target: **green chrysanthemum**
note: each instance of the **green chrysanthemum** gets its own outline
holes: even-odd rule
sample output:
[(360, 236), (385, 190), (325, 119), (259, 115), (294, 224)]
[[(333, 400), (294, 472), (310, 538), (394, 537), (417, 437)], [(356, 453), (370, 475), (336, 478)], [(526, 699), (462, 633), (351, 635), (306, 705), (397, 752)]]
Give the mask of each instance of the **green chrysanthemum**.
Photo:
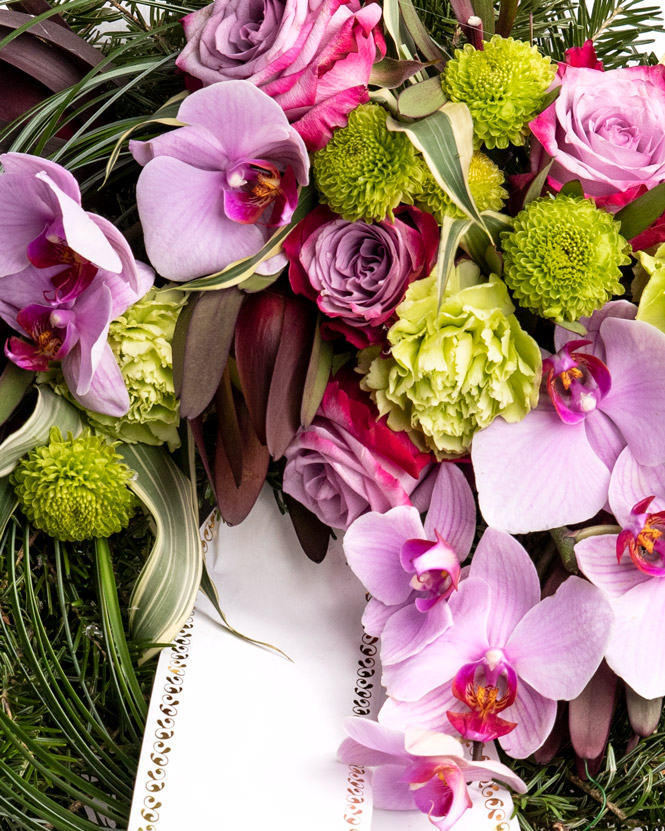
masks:
[(537, 343), (520, 328), (505, 286), (494, 274), (488, 282), (479, 282), (479, 270), (473, 263), (467, 262), (455, 268), (439, 308), (435, 275), (416, 281), (408, 288), (404, 302), (397, 308), (398, 320), (387, 333), (391, 348), (389, 358), (377, 357), (370, 364), (361, 386), (371, 392), (381, 414), (388, 416), (388, 423), (394, 430), (408, 430), (416, 442), (427, 446), (441, 457), (461, 454), (467, 450), (476, 431), (488, 425), (499, 415), (508, 421), (519, 421), (537, 402), (541, 372), (541, 356)]
[[(500, 211), (508, 195), (507, 191), (502, 187), (505, 177), (497, 165), (487, 156), (479, 151), (475, 151), (472, 156), (468, 177), (469, 189), (479, 211)], [(440, 223), (445, 215), (463, 219), (466, 215), (450, 199), (438, 185), (423, 159), (424, 181), (420, 190), (414, 197), (416, 206), (434, 215)]]
[(470, 110), (474, 125), (474, 133), (478, 143), (484, 142), (488, 148), (498, 147), (505, 148), (510, 143), (522, 146), (529, 131), (528, 124), (542, 107), (545, 94), (556, 74), (556, 66), (529, 44), (496, 35), (479, 50), (468, 44), (455, 52), (455, 58), (447, 63), (442, 79), (443, 90), (449, 100), (466, 103)]
[(321, 201), (348, 221), (362, 220), (369, 222), (393, 218), (392, 210), (401, 202), (413, 204), (411, 193), (419, 184), (423, 175), (416, 151), (406, 134), (388, 131), (386, 124), (387, 113), (380, 105), (364, 103), (349, 114), (348, 125), (335, 131), (329, 143), (313, 156), (313, 173)]
[(55, 427), (50, 430), (49, 443), (35, 448), (18, 465), (10, 477), (22, 509), (32, 524), (60, 541), (79, 541), (95, 538), (104, 538), (125, 528), (136, 508), (137, 499), (127, 486), (133, 472), (122, 462), (113, 445), (101, 436), (83, 434), (76, 438), (63, 439), (59, 429)]
[(567, 195), (558, 195), (554, 198), (542, 198), (533, 201), (514, 219), (514, 231), (503, 234), (504, 278), (519, 304), (541, 316), (561, 323), (575, 321), (601, 307), (614, 294), (623, 294), (620, 267), (630, 262), (627, 242), (619, 233), (619, 223), (607, 212), (597, 209), (591, 200)]

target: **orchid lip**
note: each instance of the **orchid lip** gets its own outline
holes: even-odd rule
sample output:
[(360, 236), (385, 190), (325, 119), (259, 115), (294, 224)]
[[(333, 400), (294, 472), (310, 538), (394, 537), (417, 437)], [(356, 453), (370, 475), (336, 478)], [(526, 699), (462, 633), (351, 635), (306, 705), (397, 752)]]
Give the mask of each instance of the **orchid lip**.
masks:
[(616, 548), (617, 560), (620, 564), (627, 548), (631, 559), (636, 568), (646, 574), (653, 577), (665, 577), (665, 511), (648, 513), (647, 510), (655, 496), (650, 496), (636, 503), (631, 510), (627, 525), (617, 537)]
[(608, 369), (604, 363), (591, 354), (573, 351), (586, 345), (590, 341), (580, 340), (567, 343), (561, 350), (543, 361), (543, 366), (548, 393), (560, 418), (566, 423), (575, 424), (585, 419), (587, 415), (595, 410), (600, 402), (608, 393), (611, 387), (611, 377)]
[(401, 565), (407, 573), (413, 574), (410, 584), (413, 589), (424, 594), (414, 600), (418, 611), (426, 612), (439, 601), (445, 599), (458, 587), (461, 568), (455, 550), (435, 531), (436, 540), (416, 539), (405, 540), (400, 552)]
[(480, 660), (463, 666), (458, 672), (453, 681), (452, 691), (454, 696), (469, 708), (469, 712), (448, 711), (446, 715), (451, 724), (464, 738), (474, 741), (489, 741), (507, 734), (515, 728), (516, 724), (500, 718), (498, 714), (513, 704), (517, 694), (517, 675), (506, 659), (502, 649), (490, 648)]

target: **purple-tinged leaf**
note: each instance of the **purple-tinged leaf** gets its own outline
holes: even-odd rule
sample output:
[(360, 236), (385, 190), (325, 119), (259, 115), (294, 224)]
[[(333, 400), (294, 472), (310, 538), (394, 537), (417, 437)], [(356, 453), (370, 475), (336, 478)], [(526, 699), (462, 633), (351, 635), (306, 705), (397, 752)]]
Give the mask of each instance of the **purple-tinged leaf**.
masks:
[(316, 328), (316, 314), (314, 308), (300, 301), (287, 298), (284, 309), (284, 321), (270, 386), (266, 416), (266, 437), (268, 447), (273, 458), (277, 459), (281, 458), (300, 426), (301, 409), (309, 361)]
[(445, 64), (445, 55), (431, 37), (417, 12), (412, 0), (401, 0), (400, 5), (400, 12), (403, 23), (411, 36), (418, 51), (422, 56), (429, 60), (437, 63), (437, 69), (442, 70)]
[(234, 394), (228, 364), (222, 376), (215, 398), (218, 422), (218, 432), (217, 443), (222, 443), (230, 471), (236, 487), (241, 487), (243, 472), (243, 438), (241, 434), (234, 399)]
[(498, 20), (496, 24), (496, 33), (505, 38), (509, 37), (513, 27), (518, 5), (518, 0), (501, 0)]
[(423, 69), (428, 65), (416, 60), (399, 60), (387, 57), (378, 62), (373, 65), (369, 81), (370, 84), (379, 86), (389, 89), (394, 89), (400, 86), (409, 78)]
[(416, 84), (407, 87), (398, 97), (398, 108), (400, 115), (415, 118), (425, 117), (435, 112), (443, 106), (447, 100), (444, 94), (439, 75), (429, 78)]
[(580, 758), (588, 760), (595, 759), (604, 753), (615, 705), (617, 677), (603, 660), (600, 665), (580, 695), (569, 702), (569, 729), (574, 750)]
[(214, 474), (211, 465), (207, 447), (206, 446), (204, 431), (204, 425), (203, 414), (189, 421), (196, 447), (203, 464), (212, 491), (216, 500)]
[(630, 686), (626, 685), (625, 690), (628, 715), (631, 726), (635, 732), (642, 737), (649, 737), (656, 729), (660, 719), (662, 709), (663, 701), (662, 697), (651, 699), (644, 698), (634, 691)]
[(252, 425), (247, 407), (240, 394), (234, 393), (232, 400), (237, 419), (243, 451), (242, 480), (240, 486), (236, 485), (234, 477), (221, 434), (230, 416), (222, 411), (227, 404), (222, 396), (217, 396), (217, 406), (222, 412), (218, 412), (218, 431), (215, 453), (215, 488), (219, 510), (225, 522), (231, 525), (239, 524), (247, 517), (258, 497), (266, 477), (270, 456), (268, 450), (258, 439)]
[(0, 426), (5, 423), (22, 399), (27, 389), (34, 379), (34, 373), (21, 369), (12, 362), (8, 362), (0, 376)]
[(213, 399), (227, 361), (239, 312), (244, 299), (243, 293), (235, 287), (204, 293), (189, 303), (194, 303), (192, 310), (188, 308), (179, 318), (174, 339), (174, 381), (177, 394), (180, 398), (181, 416), (191, 419), (199, 415)]
[(247, 297), (237, 321), (235, 336), (235, 355), (241, 386), (256, 435), (262, 443), (266, 444), (266, 419), (270, 386), (283, 328), (285, 303), (283, 295), (270, 291), (266, 291)]
[(294, 529), (304, 552), (310, 560), (316, 563), (322, 562), (326, 555), (331, 534), (331, 529), (317, 518), (312, 512), (288, 494), (283, 494)]

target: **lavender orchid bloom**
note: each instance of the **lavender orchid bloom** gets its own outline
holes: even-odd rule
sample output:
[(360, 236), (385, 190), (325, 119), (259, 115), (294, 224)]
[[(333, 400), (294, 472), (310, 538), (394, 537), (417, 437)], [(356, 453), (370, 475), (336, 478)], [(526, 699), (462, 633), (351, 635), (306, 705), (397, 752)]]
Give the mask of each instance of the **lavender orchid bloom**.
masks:
[[(146, 142), (130, 141), (130, 148), (137, 161), (144, 166), (137, 183), (137, 199), (148, 255), (157, 272), (170, 279), (184, 281), (221, 270), (233, 262), (257, 254), (276, 227), (289, 222), (297, 203), (297, 184), (307, 184), (309, 161), (303, 140), (289, 124), (281, 107), (250, 82), (238, 80), (211, 85), (188, 96), (179, 107), (178, 118), (187, 125)], [(258, 273), (273, 273), (286, 264), (286, 257), (280, 254), (258, 267)]]
[(11, 337), (5, 349), (9, 358), (23, 368), (39, 371), (48, 369), (50, 361), (60, 360), (64, 378), (73, 397), (86, 408), (113, 416), (123, 415), (129, 408), (129, 397), (119, 368), (107, 341), (108, 325), (147, 292), (152, 285), (154, 277), (152, 270), (143, 264), (135, 263), (136, 290), (119, 275), (99, 271), (92, 282), (72, 298), (47, 301), (53, 292), (52, 268), (26, 270), (3, 282), (0, 294), (0, 316), (13, 328), (31, 340)]
[(136, 292), (139, 285), (137, 266), (128, 243), (117, 229), (105, 218), (83, 210), (78, 183), (71, 173), (53, 162), (28, 154), (8, 153), (0, 156), (5, 172), (0, 178), (0, 278), (32, 272), (36, 269), (49, 275), (51, 284), (37, 301), (66, 302), (88, 287), (98, 273), (116, 275)]
[[(497, 735), (504, 750), (515, 758), (526, 758), (544, 742), (554, 723), (558, 699), (571, 700), (580, 694), (602, 660), (612, 621), (612, 611), (602, 592), (581, 578), (569, 577), (554, 595), (541, 601), (539, 579), (529, 555), (516, 540), (500, 531), (488, 528), (476, 549), (468, 575), (449, 602), (454, 624), (421, 652), (397, 664), (385, 667), (383, 681), (390, 697), (378, 717), (387, 726), (402, 729), (407, 726), (450, 731), (449, 711), (455, 724), (471, 728), (480, 741)], [(461, 696), (478, 718), (458, 719)], [(516, 727), (501, 735), (499, 711), (503, 717), (500, 721)]]
[(469, 554), (476, 527), (475, 505), (471, 489), (460, 469), (451, 463), (442, 463), (439, 467), (424, 527), (418, 510), (412, 506), (399, 506), (382, 513), (372, 512), (361, 516), (352, 523), (344, 536), (344, 549), (349, 565), (372, 595), (362, 619), (365, 630), (374, 637), (383, 636), (381, 658), (384, 665), (401, 661), (417, 652), (441, 634), (453, 622), (446, 600), (457, 587), (460, 574), (460, 563)]
[(558, 326), (555, 337), (557, 353), (543, 362), (547, 393), (541, 396), (540, 404), (521, 421), (509, 424), (499, 418), (473, 438), (472, 455), (481, 512), (489, 525), (511, 533), (526, 533), (581, 522), (595, 515), (606, 504), (612, 467), (623, 448), (628, 445), (641, 464), (654, 465), (665, 462), (665, 432), (658, 428), (665, 416), (665, 387), (652, 381), (665, 363), (665, 335), (651, 325), (633, 319), (637, 308), (626, 301), (615, 301), (584, 321), (588, 331), (585, 341)]
[(654, 648), (652, 640), (644, 636), (665, 614), (665, 465), (647, 466), (639, 463), (630, 449), (625, 448), (613, 469), (609, 492), (610, 507), (623, 531), (618, 534), (603, 534), (589, 537), (576, 544), (575, 552), (580, 568), (589, 579), (604, 592), (615, 614), (615, 622), (606, 653), (606, 659), (611, 669), (642, 697), (652, 699), (665, 695), (665, 655), (662, 650)]
[(466, 785), (469, 781), (497, 779), (506, 783), (519, 793), (526, 792), (526, 784), (503, 764), (493, 760), (474, 762), (466, 759), (459, 741), (447, 735), (418, 730), (408, 730), (406, 734), (392, 730), (364, 718), (348, 718), (344, 725), (349, 736), (338, 749), (338, 759), (345, 763), (373, 767), (372, 784), (373, 801), (376, 808), (394, 810), (411, 810), (418, 809), (427, 815), (431, 823), (440, 831), (451, 829), (472, 804)]

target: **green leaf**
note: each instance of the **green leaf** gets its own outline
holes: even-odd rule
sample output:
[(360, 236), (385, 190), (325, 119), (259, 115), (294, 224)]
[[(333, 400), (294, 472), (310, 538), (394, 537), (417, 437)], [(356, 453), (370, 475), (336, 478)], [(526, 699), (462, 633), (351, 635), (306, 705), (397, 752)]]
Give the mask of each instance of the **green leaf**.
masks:
[(464, 103), (448, 102), (437, 112), (419, 121), (409, 124), (398, 122), (389, 117), (386, 122), (389, 130), (406, 133), (413, 144), (423, 155), (436, 181), (453, 202), (471, 219), (484, 228), (484, 222), (476, 206), (468, 186), (468, 173), (473, 151), (473, 124), (468, 107)]
[(561, 90), (561, 86), (557, 86), (546, 93), (540, 106), (538, 110), (538, 114), (546, 110), (557, 99), (559, 95)]
[(578, 197), (584, 197), (584, 191), (580, 181), (576, 179), (577, 180), (572, 180), (564, 184), (560, 190), (560, 194), (564, 195)]
[(621, 234), (625, 239), (630, 240), (637, 236), (645, 230), (665, 212), (665, 183), (661, 183), (633, 201), (617, 213), (614, 218), (621, 223)]
[(35, 373), (20, 368), (11, 362), (8, 362), (4, 370), (0, 376), (0, 425), (5, 423), (22, 399), (26, 391), (34, 379)]
[(415, 60), (399, 60), (387, 57), (372, 66), (369, 83), (380, 87), (392, 89), (399, 87), (408, 79), (425, 68), (428, 65)]
[(483, 36), (486, 41), (494, 34), (495, 30), (494, 3), (490, 0), (473, 0), (473, 7), (476, 15), (481, 18), (483, 26)]
[(8, 436), (0, 446), (0, 478), (11, 472), (20, 458), (36, 446), (47, 443), (51, 426), (58, 426), (65, 438), (70, 431), (75, 438), (83, 429), (83, 422), (79, 411), (62, 397), (57, 395), (44, 385), (38, 385), (36, 389), (37, 400), (33, 412), (22, 426), (16, 431)]
[(538, 173), (529, 186), (523, 201), (522, 208), (524, 208), (535, 199), (540, 197), (548, 175), (555, 159), (551, 159), (547, 165), (540, 171)]
[(7, 476), (0, 480), (0, 536), (3, 534), (7, 524), (14, 512), (18, 504), (12, 487)]
[(326, 386), (330, 377), (332, 367), (333, 353), (332, 343), (322, 339), (319, 324), (317, 323), (302, 398), (300, 416), (301, 425), (306, 428), (311, 423), (322, 400)]
[[(156, 528), (154, 545), (135, 585), (130, 602), (130, 626), (135, 640), (152, 644), (167, 644), (176, 636), (192, 610), (201, 578), (203, 560), (197, 520), (189, 480), (174, 464), (164, 449), (139, 444), (135, 445), (119, 445), (118, 451), (127, 465), (136, 472), (136, 479), (129, 484), (153, 516)], [(159, 647), (150, 647), (144, 654), (140, 662), (147, 660), (159, 651)]]
[(179, 127), (186, 126), (185, 123), (180, 121), (174, 117), (160, 117), (156, 116), (144, 120), (137, 123), (122, 133), (109, 157), (106, 167), (105, 177), (102, 186), (105, 185), (117, 161), (124, 144), (131, 135), (139, 128), (149, 124), (160, 124), (173, 127)]
[(400, 23), (399, 0), (384, 0), (383, 4), (383, 23), (386, 34), (392, 39), (397, 54), (399, 54), (401, 49), (402, 41), (400, 34)]
[(184, 291), (198, 290), (203, 291), (214, 290), (231, 286), (241, 285), (244, 281), (253, 276), (258, 265), (281, 251), (283, 241), (299, 221), (310, 212), (317, 202), (316, 190), (310, 185), (301, 190), (297, 207), (289, 224), (280, 228), (266, 243), (260, 251), (252, 257), (241, 260), (231, 265), (219, 272), (196, 279), (187, 283), (173, 285), (172, 288), (179, 288)]
[(408, 87), (398, 95), (398, 107), (400, 115), (411, 118), (420, 118), (430, 115), (438, 110), (447, 102), (441, 84), (440, 78), (436, 76)]
[(494, 212), (484, 212), (483, 217), (492, 241), (488, 241), (487, 235), (476, 225), (471, 225), (466, 232), (460, 243), (462, 247), (485, 274), (495, 273), (501, 276), (501, 261), (496, 247), (500, 245), (500, 236), (502, 232), (509, 230), (512, 226), (512, 217), (503, 214)]
[(441, 230), (436, 269), (437, 279), (437, 302), (440, 307), (448, 279), (455, 262), (455, 257), (462, 237), (472, 224), (470, 219), (456, 219), (444, 214)]
[(404, 25), (411, 36), (413, 40), (414, 44), (421, 55), (430, 61), (439, 62), (439, 68), (443, 70), (443, 62), (446, 56), (432, 39), (416, 10), (411, 0), (400, 0), (399, 7)]

